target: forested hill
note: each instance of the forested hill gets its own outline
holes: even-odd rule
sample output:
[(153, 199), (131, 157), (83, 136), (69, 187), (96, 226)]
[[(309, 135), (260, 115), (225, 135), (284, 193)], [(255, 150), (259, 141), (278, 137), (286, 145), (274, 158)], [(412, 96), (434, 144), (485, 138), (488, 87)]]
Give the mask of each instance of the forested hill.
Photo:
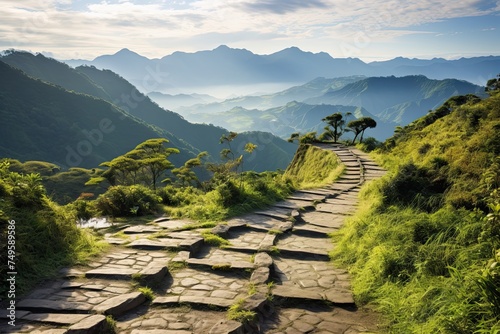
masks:
[(340, 242), (331, 257), (344, 264), (356, 275), (353, 286), (358, 302), (375, 304), (383, 314), (387, 332), (400, 333), (494, 333), (500, 331), (498, 292), (500, 288), (500, 191), (500, 82), (496, 78), (488, 84), (490, 97), (483, 100), (471, 95), (453, 97), (442, 106), (397, 131), (374, 156), (390, 173), (364, 190), (359, 212), (336, 237)]
[[(40, 55), (33, 55), (29, 53), (16, 51), (7, 53), (1, 60), (23, 70), (29, 75), (60, 86), (66, 89), (92, 95), (106, 100), (119, 108), (145, 122), (173, 135), (181, 143), (178, 147), (182, 153), (183, 147), (192, 154), (207, 150), (212, 160), (218, 160), (221, 147), (218, 140), (229, 131), (212, 125), (190, 123), (177, 114), (161, 108), (124, 79), (109, 70), (98, 70), (93, 67), (81, 67), (73, 69), (64, 64)], [(241, 153), (245, 143), (250, 142), (256, 144), (258, 148), (252, 156), (252, 165), (248, 164), (244, 168), (252, 168), (258, 171), (284, 169), (291, 160), (295, 151), (295, 146), (279, 138), (263, 132), (241, 133), (235, 141), (235, 145)], [(128, 151), (134, 146), (125, 148), (119, 152)], [(105, 158), (111, 160), (116, 154)], [(154, 84), (153, 77), (149, 83)], [(172, 142), (175, 146), (174, 140), (170, 138)]]
[(55, 163), (62, 167), (97, 167), (100, 163), (126, 151), (147, 139), (155, 137), (166, 137), (171, 140), (171, 144), (182, 149), (185, 153), (171, 159), (180, 163), (193, 156), (185, 145), (161, 129), (153, 127), (121, 110), (108, 102), (87, 95), (70, 92), (62, 88), (26, 76), (23, 72), (0, 61), (0, 130), (2, 137), (0, 144), (0, 156), (24, 160), (41, 160)]

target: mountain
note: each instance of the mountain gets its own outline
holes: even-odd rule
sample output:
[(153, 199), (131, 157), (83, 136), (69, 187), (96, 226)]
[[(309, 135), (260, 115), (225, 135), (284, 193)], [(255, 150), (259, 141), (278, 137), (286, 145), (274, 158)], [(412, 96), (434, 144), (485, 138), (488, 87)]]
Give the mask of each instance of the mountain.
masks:
[(198, 104), (206, 104), (216, 102), (220, 100), (210, 95), (204, 94), (178, 94), (174, 95), (157, 92), (151, 92), (147, 94), (147, 96), (162, 107), (168, 109), (175, 111), (179, 108), (185, 106), (190, 106)]
[(335, 58), (324, 52), (314, 53), (302, 51), (294, 46), (269, 55), (258, 55), (244, 49), (235, 49), (222, 45), (212, 50), (199, 51), (193, 53), (175, 52), (160, 59), (149, 59), (127, 49), (123, 49), (112, 55), (100, 56), (91, 61), (73, 60), (64, 61), (72, 66), (91, 65), (101, 69), (109, 69), (121, 75), (143, 92), (158, 91), (164, 93), (179, 91), (184, 92), (188, 89), (212, 86), (222, 86), (253, 85), (265, 83), (300, 83), (310, 81), (317, 77), (336, 77), (357, 75), (372, 76), (391, 76), (424, 75), (432, 79), (441, 79), (454, 78), (482, 85), (487, 79), (495, 76), (500, 68), (500, 56), (464, 58), (452, 60), (437, 58), (428, 60), (404, 58), (400, 57), (392, 60), (366, 63), (356, 58)]
[[(69, 88), (68, 77), (74, 77), (79, 81), (70, 87), (76, 91), (89, 94), (88, 90), (84, 92), (83, 88), (92, 85), (105, 92), (105, 100), (126, 113), (161, 131), (171, 141), (172, 145), (191, 155), (207, 150), (213, 161), (219, 161), (219, 152), (223, 148), (219, 143), (220, 137), (228, 132), (228, 130), (210, 125), (190, 123), (174, 112), (163, 109), (140, 92), (130, 83), (112, 71), (102, 70), (89, 66), (81, 66), (75, 69), (40, 55), (35, 56), (24, 53), (11, 52), (0, 59), (20, 68), (29, 75), (52, 79), (51, 83), (65, 88)], [(279, 138), (259, 133), (249, 133), (247, 134), (240, 134), (235, 142), (235, 146), (243, 153), (244, 143), (251, 141), (260, 148), (254, 152), (254, 161), (252, 166), (257, 171), (281, 169), (285, 168), (295, 152), (295, 146)], [(57, 76), (50, 75), (53, 71), (60, 72)], [(109, 160), (119, 154), (114, 154), (105, 159)], [(276, 159), (267, 159), (272, 155)], [(250, 168), (250, 164), (246, 164), (245, 168)], [(47, 64), (53, 65), (49, 68)], [(125, 150), (130, 150), (133, 146)]]
[[(250, 110), (240, 107), (236, 107), (224, 112), (207, 114), (197, 114), (199, 121), (210, 121), (216, 124), (240, 131), (248, 131), (254, 129), (258, 129), (270, 132), (282, 138), (289, 138), (292, 133), (297, 132), (305, 133), (314, 131), (320, 134), (326, 125), (321, 119), (336, 112), (344, 114), (351, 113), (352, 115), (349, 120), (365, 116), (373, 118), (377, 120), (377, 116), (372, 115), (364, 109), (351, 106), (331, 105), (311, 105), (294, 101), (282, 106), (265, 110)], [(384, 128), (379, 120), (377, 128)], [(390, 124), (390, 134), (395, 126)], [(370, 130), (370, 135), (373, 135), (373, 130)]]
[[(248, 109), (258, 109), (263, 110), (282, 106), (292, 101), (296, 101), (300, 102), (309, 98), (319, 96), (330, 90), (339, 89), (350, 83), (366, 78), (362, 76), (352, 76), (350, 77), (342, 77), (330, 79), (319, 77), (305, 84), (292, 87), (282, 91), (273, 94), (269, 94), (248, 96), (243, 96), (235, 98), (227, 99), (221, 102), (217, 102), (180, 107), (175, 110), (181, 114), (189, 120), (198, 122), (198, 116), (195, 114), (206, 113), (212, 113), (226, 111), (236, 107), (242, 107)], [(164, 102), (154, 99), (162, 106)]]
[(327, 103), (332, 104), (350, 105), (364, 108), (369, 112), (385, 121), (394, 123), (398, 125), (405, 125), (424, 115), (430, 110), (437, 108), (452, 96), (471, 94), (484, 95), (484, 88), (465, 81), (453, 79), (433, 80), (420, 75), (421, 76), (389, 77), (371, 77), (347, 85), (341, 89), (328, 91), (321, 96), (305, 100), (306, 103), (317, 104)]
[[(23, 160), (42, 160), (51, 162), (64, 167), (83, 167), (88, 168), (97, 167), (99, 163), (126, 152), (146, 139), (165, 136), (164, 132), (147, 124), (105, 101), (88, 95), (75, 93), (27, 76), (23, 72), (0, 61), (0, 109), (2, 141), (0, 143), (0, 157), (8, 157)], [(185, 154), (176, 159), (186, 160), (190, 156)]]
[(384, 140), (392, 135), (395, 127), (408, 124), (439, 106), (452, 96), (470, 94), (484, 95), (484, 88), (467, 82), (453, 79), (439, 80), (432, 80), (422, 76), (390, 77), (366, 77), (355, 76), (351, 77), (329, 79), (317, 78), (301, 86), (296, 86), (278, 93), (259, 96), (246, 96), (217, 103), (202, 104), (178, 109), (186, 118), (194, 122), (210, 122), (219, 126), (232, 128), (241, 131), (252, 129), (269, 131), (283, 138), (288, 138), (293, 131), (303, 133), (313, 131), (322, 132), (325, 125), (321, 120), (325, 116), (337, 112), (345, 113), (350, 112), (357, 117), (367, 116), (377, 120), (377, 127), (370, 130), (370, 135), (380, 140)]

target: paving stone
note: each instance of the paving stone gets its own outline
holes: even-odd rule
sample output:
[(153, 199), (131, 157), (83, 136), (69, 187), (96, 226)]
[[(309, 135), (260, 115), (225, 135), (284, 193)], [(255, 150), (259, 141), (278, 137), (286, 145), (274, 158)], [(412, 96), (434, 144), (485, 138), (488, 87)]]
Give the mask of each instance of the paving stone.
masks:
[(256, 267), (267, 267), (269, 268), (273, 264), (273, 260), (271, 256), (268, 254), (264, 252), (260, 252), (256, 254), (254, 259), (254, 263)]
[(152, 263), (143, 269), (139, 272), (141, 284), (146, 285), (148, 285), (158, 283), (163, 280), (168, 273), (168, 270), (166, 266), (159, 263)]
[(25, 320), (52, 324), (69, 325), (76, 323), (88, 317), (90, 315), (82, 314), (68, 314), (46, 313), (32, 313), (27, 315), (23, 319)]
[(179, 249), (179, 240), (163, 238), (163, 239), (152, 240), (148, 239), (141, 239), (135, 240), (128, 244), (127, 246), (132, 248), (149, 250), (170, 249)]
[(96, 278), (115, 279), (128, 280), (132, 278), (132, 275), (136, 274), (138, 271), (134, 269), (128, 268), (122, 268), (103, 267), (95, 269), (86, 272), (84, 277), (91, 278)]
[(319, 292), (312, 291), (294, 287), (289, 285), (276, 285), (272, 291), (272, 295), (276, 297), (281, 297), (281, 298), (298, 300), (309, 301), (323, 301), (323, 299)]
[(43, 299), (24, 299), (18, 302), (16, 306), (18, 309), (41, 313), (60, 313), (64, 312), (75, 313), (85, 313), (89, 312), (92, 308), (91, 304), (78, 302), (60, 301), (55, 301)]
[(197, 305), (210, 306), (214, 306), (224, 308), (229, 308), (234, 302), (234, 300), (225, 299), (225, 298), (206, 297), (198, 296), (182, 295), (178, 298), (180, 303), (185, 303)]
[(113, 297), (95, 306), (93, 310), (98, 313), (115, 316), (115, 317), (120, 315), (140, 305), (146, 301), (145, 297), (141, 292), (137, 292), (130, 293)]
[(219, 322), (210, 329), (209, 334), (239, 334), (243, 332), (243, 324), (239, 322), (232, 320), (225, 320)]
[(268, 282), (269, 281), (270, 273), (270, 269), (267, 267), (259, 267), (253, 271), (250, 280), (250, 282), (256, 284), (264, 284)]
[(160, 231), (162, 229), (154, 226), (140, 225), (135, 225), (137, 226), (132, 226), (122, 230), (123, 233), (128, 234), (150, 233), (155, 233)]
[(105, 316), (101, 315), (92, 315), (88, 317), (73, 325), (68, 328), (67, 334), (99, 334), (103, 332), (103, 327), (105, 326), (106, 320)]

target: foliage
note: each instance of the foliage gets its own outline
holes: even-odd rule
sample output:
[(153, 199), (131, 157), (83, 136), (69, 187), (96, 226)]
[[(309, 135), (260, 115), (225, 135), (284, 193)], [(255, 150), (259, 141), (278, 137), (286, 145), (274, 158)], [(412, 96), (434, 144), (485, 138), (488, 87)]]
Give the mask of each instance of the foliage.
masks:
[(164, 144), (170, 142), (164, 138), (153, 138), (145, 141), (136, 146), (134, 149), (121, 156), (119, 156), (108, 162), (101, 163), (101, 166), (108, 167), (108, 169), (99, 174), (89, 181), (88, 184), (92, 184), (106, 179), (112, 186), (120, 184), (123, 185), (144, 184), (155, 189), (165, 171), (173, 168), (174, 166), (167, 158), (172, 154), (176, 154), (180, 151), (175, 148), (164, 147)]
[(205, 242), (206, 243), (213, 246), (223, 246), (231, 244), (229, 242), (229, 241), (219, 236), (209, 232), (205, 232), (201, 234)]
[(496, 78), (493, 78), (487, 81), (486, 88), (485, 86), (485, 91), (489, 93), (489, 94), (493, 94), (499, 91), (500, 91), (500, 74), (498, 74)]
[(242, 307), (244, 300), (242, 299), (230, 307), (228, 311), (227, 316), (229, 320), (235, 320), (240, 322), (245, 323), (251, 322), (255, 320), (258, 314), (254, 311), (246, 310), (242, 308)]
[(289, 139), (288, 138), (288, 142), (293, 142), (296, 140), (301, 144), (309, 144), (314, 143), (319, 141), (317, 137), (316, 136), (316, 132), (310, 132), (303, 135), (301, 135), (297, 132), (298, 133), (292, 133)]
[[(336, 143), (344, 131), (345, 122), (344, 115), (338, 112), (325, 117), (321, 120), (329, 125), (324, 128), (325, 131), (320, 135), (319, 140), (324, 141), (331, 140)], [(349, 111), (345, 116), (352, 115)]]
[(500, 99), (496, 93), (481, 102), (471, 96), (452, 98), (433, 115), (416, 121), (413, 125), (399, 129), (389, 145), (372, 155), (390, 171), (386, 177), (370, 183), (362, 189), (360, 209), (334, 237), (338, 245), (331, 254), (333, 260), (348, 267), (354, 278), (353, 289), (357, 303), (371, 303), (383, 313), (386, 321), (384, 331), (394, 333), (497, 333), (500, 329), (500, 283), (498, 266), (500, 243), (500, 198), (498, 191), (500, 176), (498, 144), (498, 127), (500, 116)]
[(306, 145), (302, 144), (299, 147), (293, 160), (285, 172), (284, 177), (290, 179), (296, 188), (307, 188), (320, 186), (334, 182), (342, 172), (344, 168), (340, 163), (337, 156), (333, 153), (316, 147), (311, 145)]
[[(79, 229), (76, 224), (76, 218), (72, 211), (64, 210), (48, 199), (39, 174), (29, 174), (25, 175), (10, 171), (8, 162), (4, 161), (0, 163), (0, 237), (2, 241), (0, 248), (2, 263), (7, 264), (7, 236), (8, 226), (15, 226), (15, 254), (20, 255), (13, 259), (18, 274), (16, 282), (17, 292), (21, 293), (39, 280), (53, 276), (61, 266), (82, 262), (98, 252), (104, 247), (91, 232)], [(5, 280), (0, 287), (0, 294), (4, 295), (6, 284)], [(1, 266), (0, 275), (5, 278), (6, 266)]]
[(120, 185), (110, 187), (107, 191), (96, 199), (95, 206), (103, 215), (108, 215), (113, 217), (145, 215), (155, 213), (159, 210), (159, 204), (161, 201), (161, 197), (155, 194), (155, 192), (145, 186), (139, 185), (125, 186)]
[(347, 124), (347, 128), (346, 131), (349, 131), (354, 132), (354, 137), (352, 143), (353, 144), (354, 144), (359, 134), (360, 136), (360, 140), (358, 141), (362, 142), (363, 140), (363, 136), (366, 129), (371, 128), (375, 128), (377, 124), (375, 120), (370, 117), (362, 117), (351, 121)]
[(145, 296), (148, 301), (152, 301), (155, 298), (154, 293), (152, 289), (148, 287), (139, 287), (138, 290)]

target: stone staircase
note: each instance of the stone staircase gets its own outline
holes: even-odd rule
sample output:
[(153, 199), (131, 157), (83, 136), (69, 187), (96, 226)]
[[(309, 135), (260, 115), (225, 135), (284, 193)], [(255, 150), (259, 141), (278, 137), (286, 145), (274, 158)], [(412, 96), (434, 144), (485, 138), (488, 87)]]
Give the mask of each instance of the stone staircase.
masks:
[[(191, 229), (192, 222), (162, 218), (148, 224), (125, 227), (120, 233), (107, 235), (108, 242), (114, 245), (111, 251), (86, 267), (68, 268), (61, 271), (61, 278), (35, 290), (16, 303), (16, 327), (0, 326), (0, 333), (43, 333), (47, 334), (80, 333), (104, 333), (107, 324), (114, 322), (118, 333), (135, 334), (238, 333), (373, 333), (376, 329), (376, 319), (373, 314), (356, 308), (351, 292), (349, 275), (345, 270), (334, 267), (327, 256), (334, 246), (327, 234), (341, 227), (346, 216), (355, 211), (360, 187), (365, 181), (379, 177), (385, 173), (362, 152), (339, 145), (316, 145), (321, 148), (335, 152), (346, 167), (344, 175), (332, 185), (320, 188), (298, 191), (285, 200), (265, 209), (231, 219), (211, 229), (212, 233), (229, 240), (229, 246), (217, 247), (205, 243), (202, 234), (203, 229)], [(140, 287), (150, 287), (155, 295), (150, 294)]]

